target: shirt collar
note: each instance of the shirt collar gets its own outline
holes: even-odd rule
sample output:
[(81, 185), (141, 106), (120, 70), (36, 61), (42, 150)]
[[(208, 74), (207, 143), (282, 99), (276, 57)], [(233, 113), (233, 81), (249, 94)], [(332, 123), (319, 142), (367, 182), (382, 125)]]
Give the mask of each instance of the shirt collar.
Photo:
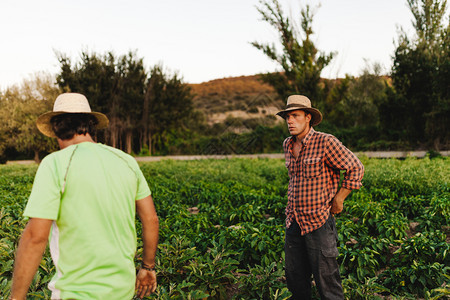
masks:
[(302, 141), (303, 145), (306, 146), (308, 144), (315, 132), (315, 131), (311, 126), (310, 129), (308, 133)]

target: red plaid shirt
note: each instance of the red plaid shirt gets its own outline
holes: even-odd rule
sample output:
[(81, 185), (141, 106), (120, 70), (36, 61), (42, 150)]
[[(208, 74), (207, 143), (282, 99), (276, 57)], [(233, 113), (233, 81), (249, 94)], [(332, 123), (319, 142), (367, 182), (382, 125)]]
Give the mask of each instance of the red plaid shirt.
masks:
[(286, 209), (286, 227), (290, 227), (291, 222), (295, 219), (299, 225), (302, 235), (309, 233), (321, 227), (327, 220), (330, 214), (331, 202), (338, 190), (340, 178), (340, 170), (345, 170), (345, 176), (341, 186), (348, 189), (359, 189), (364, 172), (364, 167), (360, 160), (336, 138), (329, 134), (318, 132), (311, 128), (309, 132), (302, 141), (303, 146), (296, 160), (292, 151), (295, 138), (291, 136), (285, 139), (283, 143), (283, 147), (285, 155), (285, 163), (289, 174), (288, 201)]

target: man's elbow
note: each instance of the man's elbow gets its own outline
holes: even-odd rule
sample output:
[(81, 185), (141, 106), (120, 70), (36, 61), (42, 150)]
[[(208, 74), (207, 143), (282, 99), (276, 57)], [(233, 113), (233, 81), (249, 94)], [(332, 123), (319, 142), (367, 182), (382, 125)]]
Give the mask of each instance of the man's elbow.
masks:
[(31, 230), (24, 230), (23, 235), (22, 233), (21, 241), (25, 242), (26, 243), (30, 246), (36, 245), (37, 246), (42, 245), (46, 245), (48, 241), (48, 235), (44, 235), (38, 232)]
[(52, 220), (36, 219), (31, 218), (29, 221), (22, 234), (22, 239), (31, 245), (38, 245), (47, 244)]

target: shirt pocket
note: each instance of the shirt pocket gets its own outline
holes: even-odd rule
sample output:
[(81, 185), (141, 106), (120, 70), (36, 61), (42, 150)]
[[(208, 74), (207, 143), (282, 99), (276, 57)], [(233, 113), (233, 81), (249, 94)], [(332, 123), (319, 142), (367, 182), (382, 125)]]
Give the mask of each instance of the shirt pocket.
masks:
[(305, 158), (302, 163), (303, 164), (302, 169), (302, 174), (304, 178), (313, 178), (319, 176), (322, 172), (323, 166), (322, 157), (313, 157), (309, 158)]

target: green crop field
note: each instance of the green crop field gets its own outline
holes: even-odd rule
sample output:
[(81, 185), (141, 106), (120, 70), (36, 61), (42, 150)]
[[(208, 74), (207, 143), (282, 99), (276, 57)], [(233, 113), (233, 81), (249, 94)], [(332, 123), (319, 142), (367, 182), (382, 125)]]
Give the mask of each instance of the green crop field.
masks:
[[(158, 290), (150, 299), (286, 299), (291, 295), (286, 288), (284, 273), (284, 213), (288, 176), (282, 159), (228, 159), (230, 160), (165, 161), (140, 164), (150, 185), (160, 220), (160, 241), (157, 258)], [(361, 158), (366, 169), (362, 190), (353, 192), (345, 202), (344, 212), (337, 217), (339, 237), (339, 260), (346, 299), (448, 299), (450, 292), (450, 226), (450, 158), (423, 159), (387, 160)], [(0, 300), (9, 297), (15, 250), (26, 220), (21, 216), (33, 183), (36, 166), (0, 166)], [(47, 250), (30, 289), (28, 299), (46, 299), (50, 296), (46, 285), (55, 270)], [(135, 265), (138, 265), (142, 251), (140, 238)], [(139, 232), (141, 225), (136, 221)]]

